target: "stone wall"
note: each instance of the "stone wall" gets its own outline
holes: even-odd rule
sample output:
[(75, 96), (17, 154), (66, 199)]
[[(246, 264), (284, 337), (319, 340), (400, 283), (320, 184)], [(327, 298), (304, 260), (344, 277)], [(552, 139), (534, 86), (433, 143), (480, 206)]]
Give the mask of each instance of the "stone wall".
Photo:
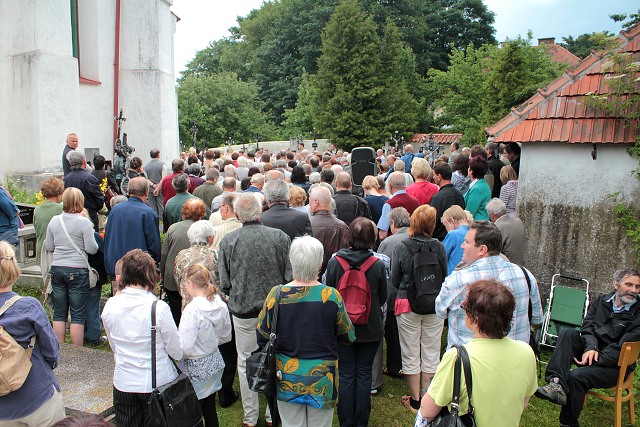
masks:
[(544, 295), (548, 294), (552, 274), (561, 273), (590, 280), (592, 295), (610, 290), (614, 271), (622, 267), (637, 267), (637, 259), (623, 227), (617, 223), (613, 203), (607, 195), (617, 192), (640, 213), (640, 182), (632, 176), (632, 170), (637, 167), (637, 162), (626, 153), (626, 146), (618, 144), (598, 144), (597, 160), (591, 158), (592, 144), (531, 144), (523, 144), (518, 195), (518, 214), (525, 224), (526, 232), (526, 245), (525, 264), (537, 277)]

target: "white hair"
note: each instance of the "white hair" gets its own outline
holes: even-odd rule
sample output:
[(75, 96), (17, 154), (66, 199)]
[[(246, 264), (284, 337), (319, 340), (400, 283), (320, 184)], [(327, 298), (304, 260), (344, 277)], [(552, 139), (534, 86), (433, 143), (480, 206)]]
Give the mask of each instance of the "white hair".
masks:
[(289, 255), (292, 268), (292, 275), (295, 280), (305, 282), (317, 280), (319, 271), (323, 260), (324, 249), (320, 241), (313, 237), (307, 235), (295, 238), (291, 244)]
[(208, 220), (199, 220), (190, 226), (187, 232), (187, 236), (189, 241), (191, 245), (198, 244), (209, 244), (209, 238), (214, 236), (214, 225)]

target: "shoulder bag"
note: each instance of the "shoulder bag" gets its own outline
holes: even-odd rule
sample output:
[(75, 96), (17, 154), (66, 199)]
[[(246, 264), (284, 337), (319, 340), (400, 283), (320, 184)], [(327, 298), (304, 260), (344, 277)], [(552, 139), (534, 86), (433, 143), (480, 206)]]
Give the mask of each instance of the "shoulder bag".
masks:
[(275, 352), (275, 347), (277, 335), (278, 308), (281, 295), (282, 285), (279, 285), (276, 293), (276, 299), (273, 310), (273, 317), (271, 323), (271, 330), (269, 340), (262, 348), (255, 351), (246, 359), (246, 375), (249, 389), (255, 392), (266, 393), (271, 393), (275, 386), (276, 373)]
[[(427, 426), (432, 427), (475, 427), (474, 409), (471, 403), (472, 387), (472, 380), (470, 363), (467, 351), (463, 345), (456, 346), (458, 354), (455, 364), (454, 375), (453, 394), (451, 404), (451, 411), (445, 406), (434, 420)], [(468, 408), (468, 412), (464, 415), (459, 415), (460, 384), (461, 376), (461, 363), (464, 370), (467, 393), (469, 401)]]
[[(26, 350), (0, 325), (0, 363), (0, 396), (4, 396), (21, 388), (26, 380), (32, 366), (31, 360), (31, 356), (36, 340), (36, 335), (32, 336)], [(6, 312), (17, 301), (22, 297), (17, 295), (5, 302), (0, 308), (0, 316)]]
[(105, 203), (108, 209), (110, 209), (110, 203), (111, 199), (117, 195), (116, 191), (115, 191), (109, 186), (108, 181), (108, 173), (110, 173), (106, 170), (103, 172), (105, 172), (104, 179), (107, 179), (107, 186), (104, 192), (105, 199)]
[(152, 303), (151, 318), (151, 351), (152, 373), (152, 391), (148, 401), (148, 417), (146, 421), (146, 427), (192, 427), (203, 426), (201, 406), (191, 382), (187, 376), (176, 367), (180, 375), (174, 380), (157, 388), (156, 379), (156, 310), (157, 300)]
[(94, 268), (89, 265), (88, 259), (86, 255), (76, 244), (70, 236), (62, 218), (62, 214), (58, 216), (64, 232), (70, 243), (85, 261), (88, 270), (89, 276), (89, 289), (93, 288), (97, 285), (99, 278), (99, 273)]

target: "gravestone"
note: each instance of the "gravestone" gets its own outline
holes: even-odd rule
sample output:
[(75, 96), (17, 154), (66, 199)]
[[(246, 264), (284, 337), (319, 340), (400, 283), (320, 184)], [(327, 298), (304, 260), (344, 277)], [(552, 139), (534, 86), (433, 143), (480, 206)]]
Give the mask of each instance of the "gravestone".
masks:
[(114, 358), (111, 352), (82, 347), (78, 347), (65, 343), (60, 345), (60, 358), (58, 366), (54, 371), (62, 389), (63, 400), (67, 415), (76, 415), (80, 413), (90, 413), (99, 415), (104, 418), (109, 418), (114, 413), (113, 402), (113, 384)]

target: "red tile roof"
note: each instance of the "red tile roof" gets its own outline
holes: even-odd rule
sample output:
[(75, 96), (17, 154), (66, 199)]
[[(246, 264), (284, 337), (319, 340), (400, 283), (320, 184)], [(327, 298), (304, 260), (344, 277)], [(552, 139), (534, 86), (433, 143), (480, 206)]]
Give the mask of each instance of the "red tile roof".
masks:
[(556, 62), (563, 62), (567, 64), (572, 67), (580, 62), (580, 58), (575, 55), (562, 46), (555, 44), (540, 44), (548, 50), (551, 55), (552, 60)]
[(462, 135), (461, 133), (454, 133), (450, 134), (442, 133), (435, 133), (431, 134), (414, 134), (410, 142), (419, 142), (420, 139), (423, 138), (427, 141), (429, 140), (429, 135), (432, 135), (436, 144), (450, 144), (454, 142), (459, 142)]
[[(495, 142), (552, 142), (579, 143), (636, 143), (638, 123), (631, 123), (625, 119), (624, 112), (612, 113), (593, 107), (588, 107), (585, 102), (587, 96), (594, 94), (609, 94), (607, 79), (616, 78), (615, 73), (608, 72), (609, 57), (606, 52), (598, 52), (590, 55), (546, 87), (541, 89), (523, 104), (513, 109), (509, 114), (493, 125), (485, 130), (489, 136), (493, 136)], [(622, 31), (617, 40), (617, 44), (613, 51), (630, 53), (635, 61), (640, 61), (640, 23), (626, 31)], [(636, 93), (640, 93), (640, 80), (635, 87)]]

